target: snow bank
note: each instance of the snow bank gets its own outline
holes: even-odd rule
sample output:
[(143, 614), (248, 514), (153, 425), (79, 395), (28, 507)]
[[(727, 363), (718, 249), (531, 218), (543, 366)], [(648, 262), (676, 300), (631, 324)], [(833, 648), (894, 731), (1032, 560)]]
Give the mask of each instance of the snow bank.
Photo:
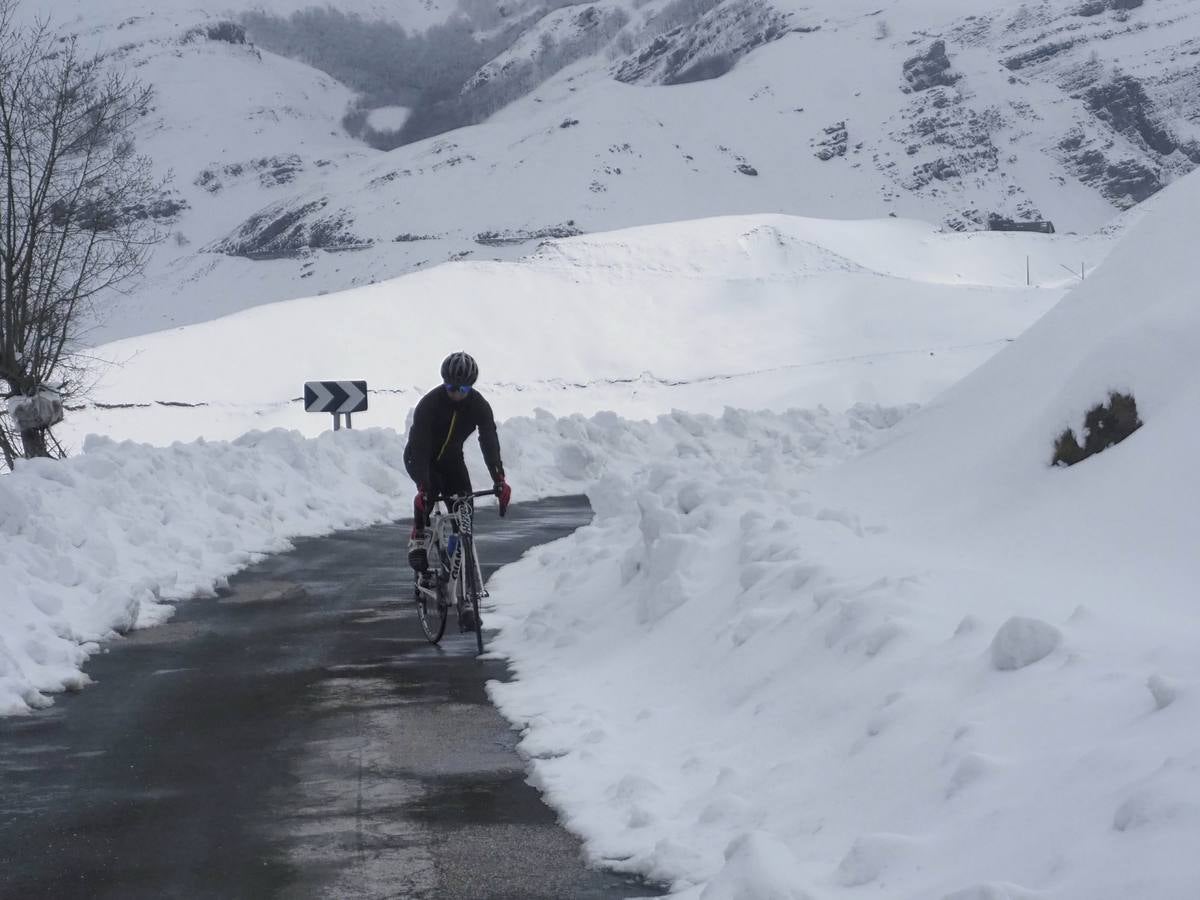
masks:
[[(98, 641), (167, 619), (175, 601), (211, 594), (227, 576), (267, 553), (288, 548), (288, 539), (409, 516), (412, 487), (401, 462), (405, 437), (389, 429), (331, 432), (312, 440), (284, 430), (251, 433), (231, 443), (199, 442), (159, 448), (92, 438), (81, 456), (61, 462), (26, 461), (0, 483), (0, 582), (8, 586), (0, 600), (0, 716), (48, 704), (47, 693), (86, 685), (82, 667)], [(595, 480), (639, 469), (646, 459), (673, 460), (694, 457), (730, 456), (752, 466), (766, 448), (804, 447), (807, 453), (842, 458), (865, 446), (879, 429), (896, 422), (899, 412), (862, 407), (840, 417), (823, 411), (749, 414), (731, 411), (719, 418), (674, 413), (655, 423), (625, 421), (612, 414), (558, 419), (545, 413), (504, 423), (501, 430), (508, 472), (519, 499), (580, 492)], [(475, 482), (488, 483), (480, 453), (467, 448)]]
[[(1191, 898), (1200, 880), (1193, 844), (1200, 829), (1200, 741), (1195, 728), (1200, 629), (1195, 610), (1200, 558), (1195, 551), (1200, 491), (1191, 460), (1198, 442), (1200, 320), (1191, 268), (1200, 177), (1180, 181), (1131, 230), (1106, 265), (1016, 342), (923, 411), (901, 422), (882, 446), (832, 470), (803, 474), (823, 461), (798, 447), (764, 446), (747, 458), (689, 454), (596, 487), (594, 524), (500, 572), (491, 589), (503, 630), (493, 646), (513, 660), (517, 681), (490, 686), (497, 704), (517, 724), (536, 779), (596, 860), (669, 881), (683, 897), (928, 898)], [(1114, 388), (1133, 392), (1146, 425), (1123, 443), (1069, 470), (1049, 467), (1053, 438)]]
[(20, 464), (15, 472), (0, 479), (0, 583), (6, 585), (0, 603), (0, 716), (49, 704), (45, 693), (88, 683), (80, 668), (99, 641), (132, 628), (158, 624), (170, 614), (172, 601), (211, 594), (222, 578), (269, 552), (287, 548), (287, 537), (320, 533), (401, 516), (409, 496), (408, 480), (399, 461), (403, 447), (394, 433), (379, 431), (347, 432), (307, 441), (298, 435), (278, 431), (252, 434), (232, 443), (203, 443), (157, 448), (93, 439), (80, 457), (62, 462), (37, 460)]

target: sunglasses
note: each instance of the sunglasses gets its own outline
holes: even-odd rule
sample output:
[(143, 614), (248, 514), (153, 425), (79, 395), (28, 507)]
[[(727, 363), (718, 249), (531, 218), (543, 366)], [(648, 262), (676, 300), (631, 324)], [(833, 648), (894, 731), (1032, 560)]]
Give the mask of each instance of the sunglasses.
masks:
[(465, 394), (469, 393), (471, 389), (471, 385), (464, 385), (444, 384), (444, 387), (447, 391)]

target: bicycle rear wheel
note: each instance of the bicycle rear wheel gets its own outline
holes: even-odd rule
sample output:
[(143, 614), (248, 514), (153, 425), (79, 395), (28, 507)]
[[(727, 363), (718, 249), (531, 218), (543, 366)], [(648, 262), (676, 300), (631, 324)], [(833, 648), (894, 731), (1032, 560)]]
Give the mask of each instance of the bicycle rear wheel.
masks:
[(472, 540), (465, 542), (465, 576), (467, 601), (473, 609), (477, 648), (479, 654), (484, 653), (484, 646), (482, 624), (481, 599), (483, 594), (483, 589), (479, 576), (479, 569)]
[(419, 576), (414, 575), (414, 592), (416, 599), (418, 615), (422, 629), (427, 639), (433, 644), (437, 644), (443, 636), (447, 620), (447, 605), (430, 601), (415, 583)]

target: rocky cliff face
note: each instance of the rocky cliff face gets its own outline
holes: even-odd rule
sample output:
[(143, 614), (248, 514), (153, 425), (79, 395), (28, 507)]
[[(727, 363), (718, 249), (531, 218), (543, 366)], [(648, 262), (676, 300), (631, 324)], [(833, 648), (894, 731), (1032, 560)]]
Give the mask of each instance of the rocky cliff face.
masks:
[(681, 84), (717, 78), (725, 74), (744, 56), (759, 47), (779, 39), (793, 30), (804, 30), (806, 26), (793, 24), (794, 15), (776, 8), (767, 0), (734, 0), (716, 6), (693, 21), (649, 37), (655, 29), (653, 23), (640, 35), (639, 48), (614, 67), (613, 76), (619, 81), (630, 84)]
[(1089, 0), (1056, 11), (1050, 4), (953, 27), (948, 33), (963, 46), (990, 49), (1010, 74), (1008, 83), (1016, 88), (1031, 85), (1052, 89), (1046, 110), (1017, 112), (1019, 118), (1038, 118), (1055, 136), (1043, 151), (1060, 162), (1066, 174), (1096, 189), (1119, 210), (1134, 205), (1200, 162), (1195, 91), (1200, 87), (1197, 65), (1197, 11), (1195, 4), (1162, 2), (1147, 6), (1140, 0)]

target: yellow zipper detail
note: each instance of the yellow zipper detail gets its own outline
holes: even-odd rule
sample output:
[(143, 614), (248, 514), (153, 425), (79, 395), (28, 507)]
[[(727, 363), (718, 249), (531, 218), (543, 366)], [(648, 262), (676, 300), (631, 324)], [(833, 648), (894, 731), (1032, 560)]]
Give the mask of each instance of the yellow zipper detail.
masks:
[(436, 461), (440, 461), (452, 437), (456, 422), (457, 415), (457, 411), (454, 411), (447, 436), (435, 460)]

